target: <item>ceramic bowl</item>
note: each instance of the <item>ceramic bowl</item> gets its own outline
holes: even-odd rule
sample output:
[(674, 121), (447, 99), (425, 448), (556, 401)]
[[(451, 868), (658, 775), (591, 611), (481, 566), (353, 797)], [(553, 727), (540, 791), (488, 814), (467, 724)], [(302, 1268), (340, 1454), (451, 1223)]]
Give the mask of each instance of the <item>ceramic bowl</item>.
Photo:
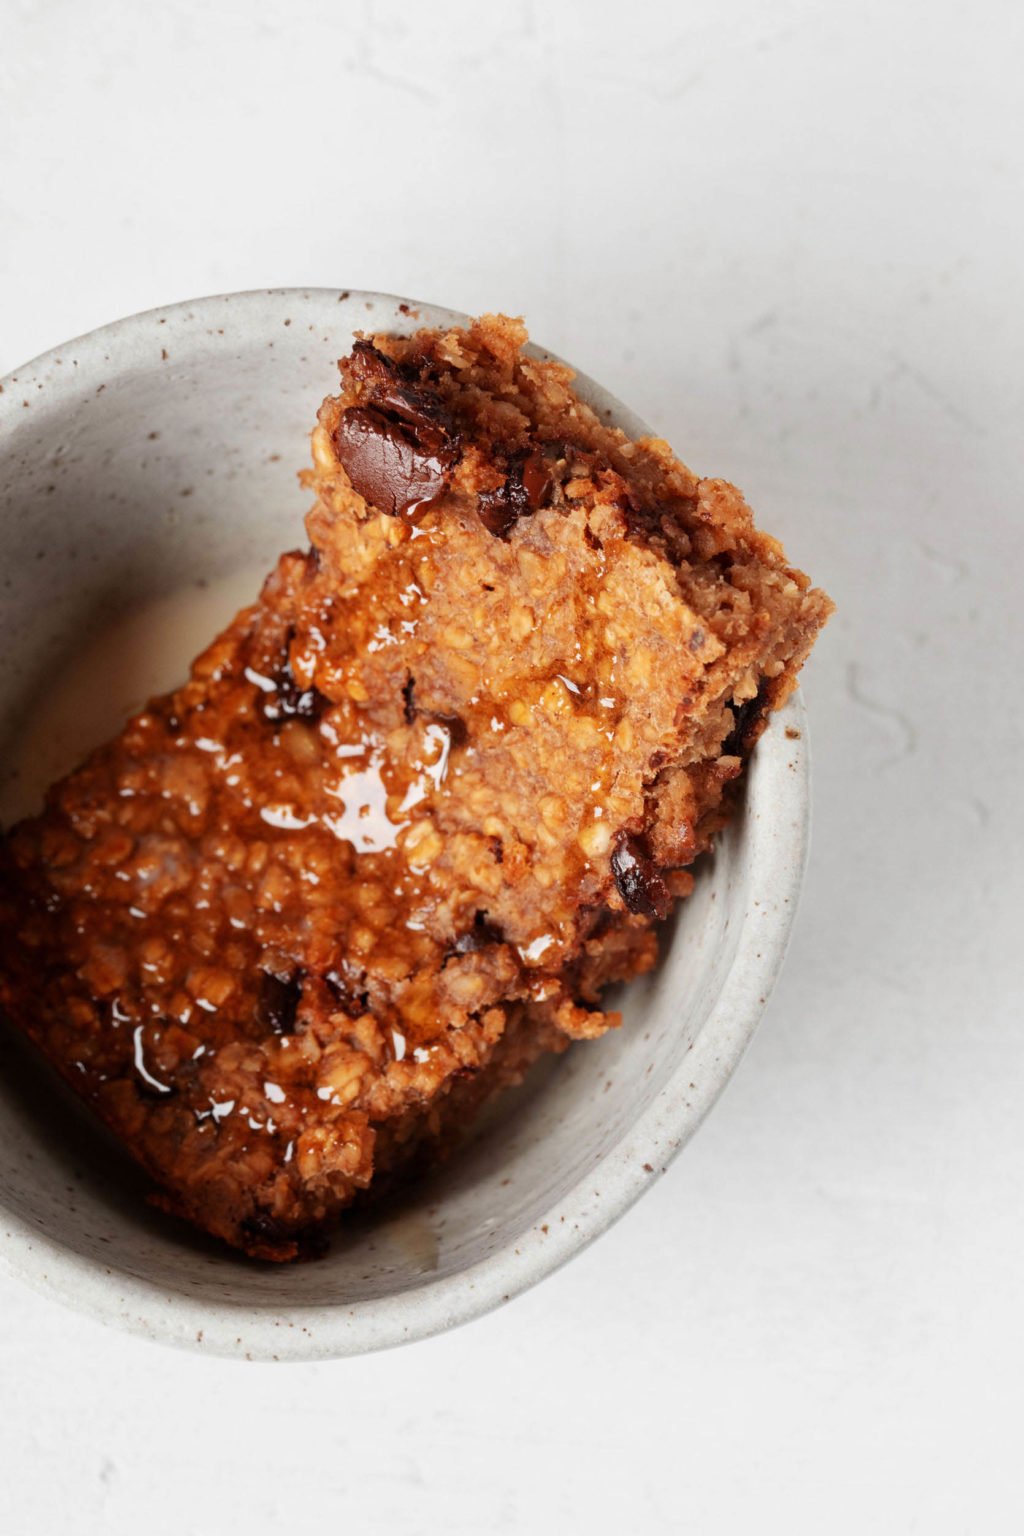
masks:
[[(0, 1258), (9, 1270), (56, 1299), (151, 1339), (249, 1359), (312, 1359), (361, 1353), (438, 1333), (510, 1300), (585, 1248), (650, 1188), (694, 1132), (737, 1067), (780, 968), (793, 920), (808, 841), (808, 766), (802, 705), (796, 698), (773, 721), (753, 757), (742, 810), (700, 869), (695, 892), (679, 912), (656, 973), (624, 990), (624, 1027), (596, 1043), (578, 1045), (507, 1098), (463, 1152), (392, 1209), (350, 1223), (321, 1262), (279, 1268), (251, 1263), (163, 1218), (145, 1204), (145, 1184), (7, 1029), (0, 1042)], [(410, 307), (423, 323), (448, 324), (464, 316), (376, 293), (283, 289), (213, 297), (125, 319), (59, 348), (4, 379), (0, 402), (0, 762), (15, 751), (28, 710), (88, 639), (122, 615), (200, 579), (217, 581), (301, 543), (306, 498), (296, 484), (315, 412), (356, 329), (408, 329)], [(649, 429), (602, 388), (581, 377), (581, 393), (633, 435)]]

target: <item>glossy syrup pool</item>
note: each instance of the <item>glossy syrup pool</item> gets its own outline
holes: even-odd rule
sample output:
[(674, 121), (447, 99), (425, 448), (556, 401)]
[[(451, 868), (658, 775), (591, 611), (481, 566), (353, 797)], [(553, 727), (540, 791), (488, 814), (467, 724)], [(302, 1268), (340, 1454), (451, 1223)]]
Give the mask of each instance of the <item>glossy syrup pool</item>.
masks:
[(207, 583), (195, 583), (129, 612), (65, 658), (64, 664), (52, 676), (12, 742), (4, 744), (0, 759), (0, 829), (40, 810), (47, 787), (73, 769), (87, 753), (117, 734), (127, 718), (155, 695), (169, 691), (186, 680), (191, 662), (241, 608), (256, 600), (267, 571), (255, 566)]
[[(191, 663), (240, 610), (257, 600), (267, 568), (253, 566), (212, 581), (195, 582), (127, 612), (67, 654), (49, 676), (13, 738), (0, 744), (0, 832), (41, 810), (47, 788), (73, 770), (89, 752), (117, 735), (127, 719), (150, 699), (173, 690), (187, 679)], [(164, 1219), (147, 1211), (143, 1203), (150, 1182), (129, 1163), (122, 1150), (28, 1049), (4, 1033), (1, 1039), (5, 1076), (19, 1084), (19, 1094), (51, 1141), (58, 1139), (77, 1169), (88, 1169), (110, 1198), (127, 1200), (143, 1222), (162, 1228)], [(374, 1262), (389, 1270), (431, 1275), (438, 1268), (445, 1223), (434, 1188), (438, 1173), (425, 1172), (406, 1188), (398, 1187), (373, 1208), (350, 1215), (337, 1241), (367, 1245)], [(523, 1083), (486, 1104), (466, 1139), (473, 1143), (498, 1133), (561, 1068), (560, 1058), (536, 1061)], [(191, 1250), (221, 1252), (219, 1244), (173, 1225), (171, 1229)], [(363, 841), (372, 828), (365, 822), (357, 830)]]

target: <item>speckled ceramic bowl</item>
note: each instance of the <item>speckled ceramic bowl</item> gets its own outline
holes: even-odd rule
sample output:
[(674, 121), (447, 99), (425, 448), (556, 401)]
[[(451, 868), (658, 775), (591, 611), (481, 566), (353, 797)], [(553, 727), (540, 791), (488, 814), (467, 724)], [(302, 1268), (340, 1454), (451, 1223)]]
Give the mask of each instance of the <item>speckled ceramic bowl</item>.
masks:
[[(625, 991), (623, 1029), (597, 1043), (577, 1046), (507, 1099), (464, 1152), (394, 1209), (350, 1224), (322, 1262), (286, 1268), (250, 1264), (148, 1209), (142, 1182), (7, 1030), (0, 1037), (0, 1258), (11, 1271), (61, 1301), (153, 1339), (246, 1358), (309, 1359), (355, 1354), (423, 1337), (476, 1317), (542, 1279), (608, 1228), (669, 1165), (715, 1101), (743, 1054), (780, 968), (796, 906), (807, 844), (808, 771), (801, 704), (794, 699), (761, 740), (749, 774), (744, 811), (724, 835), (679, 914), (657, 973)], [(0, 403), (0, 757), (18, 732), (28, 701), (83, 640), (119, 613), (204, 576), (216, 578), (299, 543), (305, 498), (294, 482), (317, 406), (357, 328), (409, 328), (397, 298), (353, 292), (284, 290), (213, 297), (126, 319), (57, 349), (4, 380)], [(582, 393), (633, 434), (644, 425), (598, 386), (581, 378)], [(464, 317), (414, 304), (425, 323), (451, 323)]]

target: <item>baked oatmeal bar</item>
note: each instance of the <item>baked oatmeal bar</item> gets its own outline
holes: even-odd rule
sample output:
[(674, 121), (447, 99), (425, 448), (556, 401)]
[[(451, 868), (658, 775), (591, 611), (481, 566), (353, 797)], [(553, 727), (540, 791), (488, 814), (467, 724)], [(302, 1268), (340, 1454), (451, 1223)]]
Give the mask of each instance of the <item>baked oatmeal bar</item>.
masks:
[(727, 818), (731, 788), (769, 713), (783, 702), (831, 605), (755, 526), (739, 492), (719, 480), (697, 480), (660, 440), (628, 441), (576, 398), (569, 369), (525, 356), (520, 323), (488, 316), (464, 330), (358, 339), (314, 430), (308, 552), (284, 555), (259, 596), (196, 662), (185, 687), (153, 703), (49, 793), (43, 814), (12, 829), (0, 854), (0, 1002), (157, 1181), (166, 1205), (257, 1258), (286, 1260), (311, 1250), (360, 1190), (451, 1135), (497, 1087), (516, 1080), (535, 1056), (618, 1023), (599, 1003), (603, 987), (655, 964), (655, 921), (692, 887), (688, 867)]

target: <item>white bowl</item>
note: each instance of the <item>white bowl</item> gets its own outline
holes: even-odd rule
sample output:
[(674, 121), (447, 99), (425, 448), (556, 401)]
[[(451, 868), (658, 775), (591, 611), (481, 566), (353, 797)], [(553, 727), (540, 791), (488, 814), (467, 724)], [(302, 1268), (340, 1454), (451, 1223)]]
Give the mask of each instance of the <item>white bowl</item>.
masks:
[[(470, 1145), (393, 1210), (350, 1223), (321, 1262), (280, 1268), (250, 1263), (153, 1212), (144, 1203), (145, 1184), (5, 1028), (0, 1047), (0, 1256), (7, 1269), (57, 1299), (152, 1339), (248, 1358), (309, 1359), (355, 1354), (426, 1336), (481, 1315), (551, 1273), (611, 1225), (669, 1165), (717, 1098), (747, 1047), (782, 962), (796, 907), (808, 836), (808, 759), (802, 706), (796, 698), (770, 723), (750, 766), (744, 807), (701, 868), (695, 892), (678, 914), (657, 972), (625, 990), (623, 1028), (598, 1042), (579, 1045), (505, 1101)], [(276, 290), (207, 298), (122, 320), (59, 348), (4, 379), (0, 400), (0, 757), (18, 735), (30, 701), (91, 635), (122, 613), (203, 577), (218, 579), (301, 543), (305, 498), (294, 478), (308, 456), (307, 432), (356, 329), (407, 329), (412, 322), (400, 299), (334, 290)], [(630, 411), (582, 376), (580, 392), (632, 434), (648, 430)], [(423, 323), (457, 323), (463, 316), (407, 301)]]

